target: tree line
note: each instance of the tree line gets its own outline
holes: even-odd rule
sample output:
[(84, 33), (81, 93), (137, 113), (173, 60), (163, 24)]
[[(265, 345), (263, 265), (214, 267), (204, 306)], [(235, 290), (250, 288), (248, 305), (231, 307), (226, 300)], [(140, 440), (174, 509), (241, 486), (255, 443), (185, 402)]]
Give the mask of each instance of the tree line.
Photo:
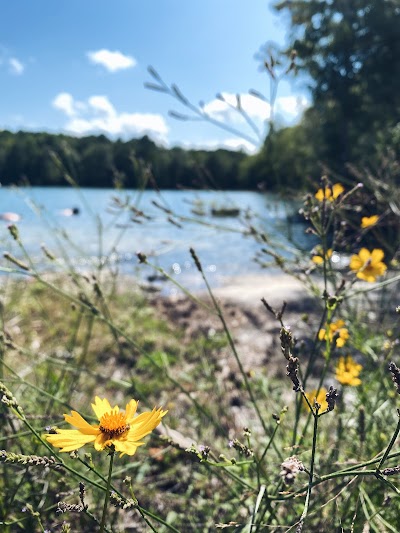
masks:
[(249, 181), (244, 164), (249, 156), (242, 152), (219, 149), (214, 151), (200, 150), (187, 150), (177, 147), (169, 149), (157, 145), (147, 136), (138, 139), (112, 141), (103, 135), (77, 138), (65, 135), (42, 133), (0, 131), (0, 181), (3, 186), (14, 184), (29, 184), (33, 186), (63, 186), (72, 180), (82, 187), (107, 187), (140, 188), (157, 187), (167, 189), (184, 188), (255, 189), (258, 185), (255, 179)]

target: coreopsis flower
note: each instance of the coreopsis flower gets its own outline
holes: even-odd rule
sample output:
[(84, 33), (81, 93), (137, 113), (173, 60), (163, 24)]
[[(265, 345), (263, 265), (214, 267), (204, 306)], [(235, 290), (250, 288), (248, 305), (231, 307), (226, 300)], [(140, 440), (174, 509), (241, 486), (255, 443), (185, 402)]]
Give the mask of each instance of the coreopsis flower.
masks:
[[(333, 339), (336, 338), (336, 346), (340, 348), (344, 346), (349, 337), (349, 333), (347, 328), (345, 326), (345, 322), (342, 320), (338, 320), (330, 324), (329, 331), (329, 338), (330, 342), (333, 342)], [(323, 328), (319, 330), (318, 336), (319, 340), (326, 340), (327, 330)]]
[(328, 249), (325, 254), (325, 256), (321, 250), (318, 250), (319, 253), (321, 253), (321, 255), (314, 255), (311, 259), (315, 264), (319, 265), (324, 263), (324, 261), (329, 260), (331, 257), (333, 253), (333, 251), (332, 249)]
[(115, 451), (120, 452), (120, 456), (126, 454), (131, 456), (135, 454), (137, 447), (143, 445), (142, 439), (158, 426), (167, 412), (160, 408), (135, 416), (138, 402), (132, 399), (126, 405), (125, 411), (120, 411), (118, 406), (112, 407), (107, 399), (102, 399), (96, 396), (92, 408), (99, 421), (98, 425), (90, 425), (77, 411), (71, 411), (71, 415), (64, 414), (65, 421), (78, 429), (57, 429), (55, 434), (46, 434), (45, 438), (55, 447), (61, 448), (60, 452), (69, 452), (76, 450), (89, 443), (93, 443), (95, 450), (100, 451), (113, 446)]
[(379, 219), (379, 215), (373, 215), (369, 217), (362, 217), (361, 222), (361, 228), (367, 228), (376, 225)]
[(336, 367), (336, 378), (342, 385), (357, 386), (361, 384), (361, 379), (358, 377), (362, 369), (362, 365), (356, 363), (352, 357), (349, 355), (346, 357), (340, 357), (338, 364)]
[(316, 199), (321, 202), (325, 200), (326, 201), (333, 202), (336, 198), (337, 200), (338, 196), (344, 192), (344, 187), (339, 183), (337, 183), (332, 186), (327, 186), (324, 188), (320, 188), (315, 195)]
[[(315, 389), (311, 390), (309, 393), (305, 393), (305, 394), (307, 398), (313, 407), (315, 400), (321, 406), (319, 410), (320, 412), (325, 411), (328, 409), (328, 403), (326, 399), (326, 396), (327, 392), (326, 388), (322, 387), (317, 394), (317, 390)], [(305, 400), (303, 399), (305, 405), (308, 407), (308, 406)]]
[(351, 255), (350, 264), (350, 269), (355, 272), (358, 278), (370, 282), (375, 282), (377, 277), (382, 276), (388, 268), (383, 261), (384, 253), (382, 249), (375, 249), (370, 252), (367, 248), (362, 248), (358, 254)]

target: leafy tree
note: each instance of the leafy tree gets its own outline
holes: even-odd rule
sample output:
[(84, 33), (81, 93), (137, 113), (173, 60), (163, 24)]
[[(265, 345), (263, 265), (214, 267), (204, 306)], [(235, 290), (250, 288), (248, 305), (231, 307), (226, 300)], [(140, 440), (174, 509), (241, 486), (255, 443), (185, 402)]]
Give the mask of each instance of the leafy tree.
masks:
[(290, 14), (291, 36), (288, 51), (296, 48), (299, 68), (310, 75), (314, 112), (305, 118), (311, 118), (322, 142), (316, 147), (320, 158), (326, 161), (337, 170), (343, 171), (345, 163), (373, 156), (376, 152), (376, 133), (391, 128), (400, 120), (400, 6), (398, 0), (284, 0), (276, 5), (276, 10)]

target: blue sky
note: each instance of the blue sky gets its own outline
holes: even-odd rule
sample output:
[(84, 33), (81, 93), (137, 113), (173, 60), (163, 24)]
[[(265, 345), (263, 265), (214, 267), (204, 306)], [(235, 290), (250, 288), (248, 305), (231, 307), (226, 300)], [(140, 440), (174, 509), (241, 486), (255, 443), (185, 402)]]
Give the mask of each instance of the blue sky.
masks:
[[(177, 121), (168, 116), (168, 110), (185, 111), (168, 96), (145, 88), (144, 83), (151, 80), (146, 68), (151, 64), (168, 84), (175, 83), (193, 103), (204, 101), (206, 110), (215, 118), (228, 122), (249, 135), (251, 131), (226, 105), (214, 98), (220, 92), (228, 100), (235, 94), (240, 93), (243, 106), (262, 130), (269, 113), (268, 105), (246, 93), (252, 87), (269, 97), (269, 79), (253, 56), (266, 41), (285, 43), (288, 25), (282, 15), (275, 15), (268, 0), (101, 0), (36, 1), (28, 0), (14, 0), (2, 3), (0, 14), (0, 129), (63, 132), (75, 135), (104, 133), (112, 138), (130, 138), (148, 134), (155, 140), (168, 146), (183, 146), (206, 147), (225, 146), (235, 148), (246, 145), (244, 141), (209, 124)], [(291, 123), (297, 120), (307, 102), (307, 93), (300, 84), (286, 81), (280, 83), (275, 111), (279, 119)]]

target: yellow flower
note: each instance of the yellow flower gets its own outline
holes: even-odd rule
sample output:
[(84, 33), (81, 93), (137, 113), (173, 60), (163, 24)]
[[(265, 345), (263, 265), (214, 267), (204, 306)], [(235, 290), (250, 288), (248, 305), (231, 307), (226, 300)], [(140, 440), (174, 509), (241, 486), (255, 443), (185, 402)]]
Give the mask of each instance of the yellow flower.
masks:
[(367, 228), (373, 226), (378, 222), (379, 218), (379, 216), (377, 215), (373, 215), (369, 217), (362, 217), (361, 222), (361, 228)]
[[(321, 254), (323, 255), (314, 255), (311, 259), (315, 264), (319, 265), (324, 263), (324, 256), (321, 250)], [(329, 260), (331, 258), (333, 251), (332, 249), (328, 249), (326, 252), (325, 256), (325, 260)]]
[[(331, 343), (336, 336), (336, 347), (343, 347), (345, 343), (349, 337), (348, 329), (344, 327), (346, 323), (342, 320), (338, 320), (330, 324), (329, 331), (329, 339)], [(318, 334), (319, 340), (326, 340), (326, 329), (321, 329)]]
[(381, 261), (384, 257), (384, 252), (380, 249), (375, 249), (370, 252), (367, 248), (362, 248), (359, 253), (352, 256), (350, 260), (350, 269), (356, 272), (356, 276), (361, 279), (370, 282), (375, 282), (377, 277), (383, 275), (387, 269), (387, 266)]
[(325, 200), (326, 201), (333, 202), (338, 196), (344, 192), (344, 188), (341, 184), (337, 183), (332, 186), (332, 187), (328, 186), (324, 188), (320, 188), (315, 195), (315, 198), (321, 202)]
[(343, 385), (357, 386), (361, 384), (361, 380), (358, 377), (362, 369), (362, 365), (356, 363), (350, 355), (346, 357), (340, 357), (338, 364), (336, 368), (336, 379)]
[[(317, 396), (317, 391), (318, 390), (314, 389), (308, 393), (304, 393), (310, 402), (312, 406), (314, 406), (314, 402), (315, 400), (321, 405), (320, 412), (324, 411), (328, 409), (328, 404), (326, 400), (326, 397), (327, 391), (325, 388), (321, 388), (318, 393), (318, 395)], [(307, 402), (303, 399), (304, 404), (308, 407)]]
[(107, 399), (101, 399), (96, 396), (92, 407), (99, 421), (99, 425), (91, 425), (83, 419), (81, 415), (75, 411), (71, 411), (71, 415), (64, 414), (65, 421), (79, 429), (57, 429), (57, 434), (48, 434), (44, 437), (55, 447), (61, 448), (60, 452), (69, 452), (80, 448), (86, 444), (93, 443), (96, 450), (100, 451), (112, 445), (120, 455), (134, 455), (138, 447), (145, 443), (140, 441), (153, 430), (160, 423), (162, 418), (168, 412), (156, 407), (150, 412), (145, 412), (135, 417), (138, 402), (132, 399), (126, 406), (125, 412), (119, 410), (118, 406), (112, 407)]

